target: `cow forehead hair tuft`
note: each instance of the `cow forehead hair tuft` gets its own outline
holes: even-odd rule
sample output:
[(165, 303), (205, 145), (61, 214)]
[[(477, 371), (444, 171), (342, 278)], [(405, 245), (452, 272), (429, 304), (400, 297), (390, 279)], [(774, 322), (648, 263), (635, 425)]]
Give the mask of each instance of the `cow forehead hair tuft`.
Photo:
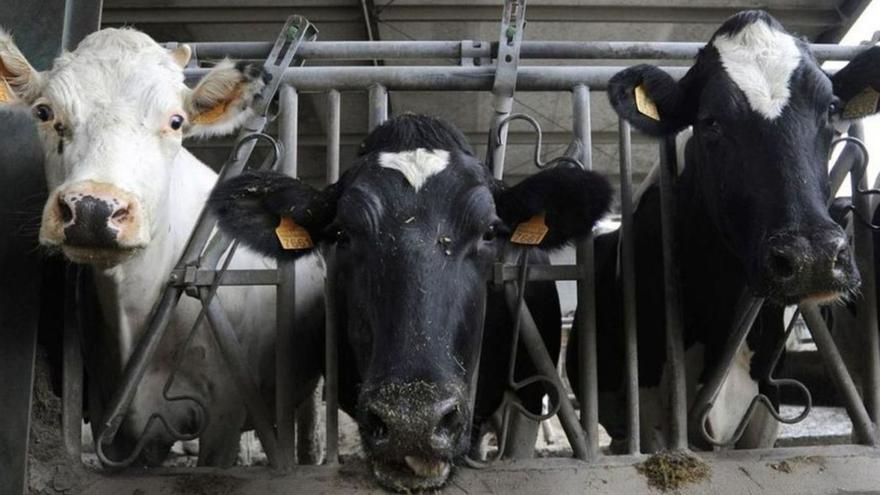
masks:
[(449, 151), (443, 150), (428, 150), (421, 147), (411, 151), (389, 152), (380, 152), (378, 162), (382, 167), (399, 171), (417, 192), (429, 178), (445, 169), (449, 164)]
[(744, 23), (737, 24), (735, 29), (730, 28), (726, 22), (710, 43), (718, 52), (722, 64), (727, 74), (745, 95), (752, 109), (769, 120), (773, 120), (780, 116), (789, 101), (791, 94), (789, 83), (792, 76), (800, 64), (803, 56), (797, 41), (769, 16), (757, 16)]

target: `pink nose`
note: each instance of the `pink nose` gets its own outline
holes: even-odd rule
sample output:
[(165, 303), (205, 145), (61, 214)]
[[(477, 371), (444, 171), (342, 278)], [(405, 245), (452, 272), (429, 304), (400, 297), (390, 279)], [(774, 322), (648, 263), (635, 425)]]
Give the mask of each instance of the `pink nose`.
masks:
[(65, 244), (73, 246), (109, 248), (120, 247), (120, 242), (135, 223), (134, 204), (124, 193), (114, 194), (112, 187), (98, 188), (72, 188), (57, 195), (57, 204), (56, 213), (62, 229)]

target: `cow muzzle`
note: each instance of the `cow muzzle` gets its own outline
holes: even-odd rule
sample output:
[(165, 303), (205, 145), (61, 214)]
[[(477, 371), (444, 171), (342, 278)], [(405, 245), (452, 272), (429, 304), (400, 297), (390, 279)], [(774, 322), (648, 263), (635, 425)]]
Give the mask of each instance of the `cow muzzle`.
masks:
[(818, 230), (809, 234), (796, 232), (780, 232), (770, 236), (763, 249), (762, 264), (762, 274), (759, 293), (770, 297), (785, 304), (793, 304), (808, 301), (824, 303), (834, 301), (856, 290), (860, 284), (860, 279), (846, 235), (837, 225), (824, 229)]
[(377, 389), (369, 390), (361, 396), (359, 425), (362, 438), (370, 456), (374, 475), (381, 484), (393, 490), (408, 491), (438, 488), (445, 483), (451, 471), (453, 458), (466, 451), (470, 418), (463, 387), (449, 387), (419, 381), (405, 384), (387, 384)]
[(150, 238), (141, 203), (134, 195), (109, 184), (92, 181), (84, 181), (60, 187), (50, 198), (44, 209), (39, 241), (46, 246), (60, 247), (66, 256), (73, 262), (108, 267), (118, 264), (149, 243)]

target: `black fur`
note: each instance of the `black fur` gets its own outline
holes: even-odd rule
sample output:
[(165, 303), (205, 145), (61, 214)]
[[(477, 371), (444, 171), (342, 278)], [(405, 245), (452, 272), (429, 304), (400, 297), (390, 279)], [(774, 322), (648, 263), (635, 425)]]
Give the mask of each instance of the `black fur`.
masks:
[(785, 31), (785, 29), (776, 19), (766, 12), (762, 10), (749, 10), (740, 12), (730, 17), (722, 24), (716, 32), (713, 38), (724, 35), (731, 36), (735, 35), (741, 31), (746, 27), (756, 22), (762, 21), (771, 27), (779, 31)]
[(398, 152), (422, 148), (427, 149), (456, 150), (474, 157), (474, 151), (464, 135), (456, 128), (442, 119), (411, 113), (406, 113), (387, 121), (372, 131), (361, 144), (358, 155), (363, 156), (380, 152)]
[(247, 246), (266, 256), (282, 259), (295, 259), (310, 252), (310, 250), (284, 250), (276, 236), (275, 230), (282, 216), (288, 217), (307, 230), (316, 244), (326, 240), (325, 227), (335, 215), (334, 187), (319, 191), (300, 181), (280, 173), (268, 171), (248, 172), (218, 184), (213, 191), (207, 203), (217, 216), (220, 228), (232, 233)]
[(880, 92), (880, 46), (874, 46), (857, 55), (853, 60), (834, 75), (832, 79), (835, 95), (845, 102), (857, 95), (869, 86)]
[(512, 228), (519, 223), (525, 221), (542, 212), (546, 213), (546, 221), (549, 231), (539, 247), (543, 249), (556, 249), (575, 239), (584, 237), (590, 233), (594, 224), (608, 211), (611, 195), (611, 188), (608, 182), (597, 173), (573, 167), (559, 166), (553, 169), (543, 171), (500, 193), (496, 198), (496, 206), (499, 217)]
[[(687, 104), (687, 92), (668, 73), (655, 66), (644, 64), (626, 69), (614, 75), (609, 82), (608, 95), (612, 106), (619, 115), (641, 131), (654, 136), (661, 136), (677, 132), (693, 122), (695, 106)], [(643, 114), (636, 108), (635, 89), (639, 84), (643, 86), (647, 94), (656, 104), (660, 118), (659, 122)]]

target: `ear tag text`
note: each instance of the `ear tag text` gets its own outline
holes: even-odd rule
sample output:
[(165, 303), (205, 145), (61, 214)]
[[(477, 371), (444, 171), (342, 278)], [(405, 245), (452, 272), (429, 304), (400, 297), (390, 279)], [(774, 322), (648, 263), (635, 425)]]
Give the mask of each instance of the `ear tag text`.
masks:
[(642, 85), (635, 86), (635, 96), (637, 109), (642, 114), (654, 120), (659, 121), (661, 120), (657, 106), (649, 96)]
[(511, 242), (524, 245), (539, 245), (549, 231), (549, 227), (545, 224), (545, 214), (541, 213), (518, 225), (511, 237)]
[(880, 102), (880, 92), (869, 86), (860, 93), (849, 100), (845, 106), (842, 113), (842, 118), (847, 119), (859, 119), (877, 113)]
[(275, 231), (281, 245), (284, 250), (300, 250), (309, 249), (314, 246), (313, 242), (307, 230), (297, 224), (289, 217), (281, 217), (281, 220)]

